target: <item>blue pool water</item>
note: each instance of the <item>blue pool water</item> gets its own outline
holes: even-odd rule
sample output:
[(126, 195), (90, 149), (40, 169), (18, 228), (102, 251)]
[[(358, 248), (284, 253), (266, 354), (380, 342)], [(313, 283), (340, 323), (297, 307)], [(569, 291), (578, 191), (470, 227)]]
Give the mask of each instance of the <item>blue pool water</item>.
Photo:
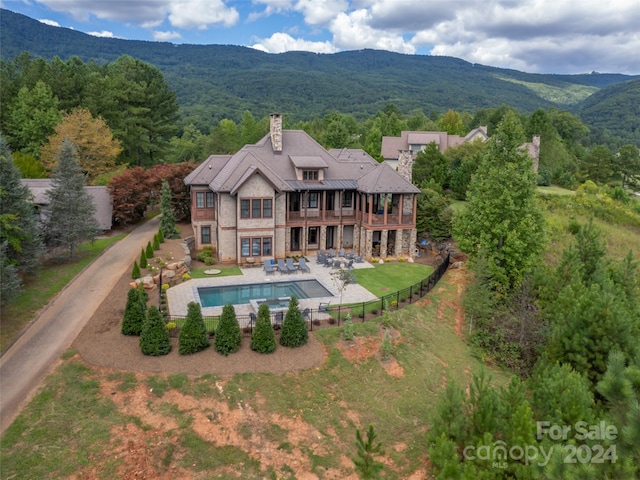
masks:
[(327, 289), (315, 279), (308, 280), (302, 280), (275, 282), (270, 282), (242, 285), (233, 285), (214, 287), (202, 287), (198, 288), (198, 293), (202, 307), (208, 307), (223, 306), (229, 304), (248, 304), (253, 299), (274, 299), (280, 297), (288, 297), (295, 296), (299, 299), (315, 298), (333, 296)]

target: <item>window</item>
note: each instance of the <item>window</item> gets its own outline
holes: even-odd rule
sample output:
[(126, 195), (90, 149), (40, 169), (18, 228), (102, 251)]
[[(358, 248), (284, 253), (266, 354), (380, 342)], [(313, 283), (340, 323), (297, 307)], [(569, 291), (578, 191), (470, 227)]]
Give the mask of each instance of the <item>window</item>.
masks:
[(247, 199), (242, 199), (241, 202), (241, 218), (250, 218), (250, 201)]
[(318, 234), (317, 236), (318, 231), (318, 227), (309, 227), (308, 230), (308, 244), (317, 244), (318, 242)]
[(211, 227), (209, 226), (202, 226), (201, 229), (201, 244), (210, 244), (211, 242)]
[(351, 192), (343, 192), (342, 195), (342, 207), (348, 207), (348, 208), (352, 207), (352, 203), (353, 195)]
[(303, 180), (308, 181), (317, 181), (318, 179), (318, 170), (304, 170), (303, 173)]
[(310, 192), (308, 195), (308, 208), (318, 208), (318, 193), (316, 192)]
[(261, 218), (261, 203), (262, 203), (260, 199), (253, 199), (252, 202), (252, 218)]
[(273, 216), (272, 203), (272, 199), (241, 199), (241, 218), (245, 219), (252, 218), (270, 218)]
[(267, 256), (272, 256), (272, 237), (255, 237), (253, 238), (241, 238), (241, 257)]
[[(196, 192), (196, 208), (214, 208), (214, 196), (213, 192)], [(206, 204), (204, 203), (206, 198)]]
[(248, 257), (250, 253), (250, 239), (248, 238), (242, 238), (241, 241), (241, 256), (244, 257)]

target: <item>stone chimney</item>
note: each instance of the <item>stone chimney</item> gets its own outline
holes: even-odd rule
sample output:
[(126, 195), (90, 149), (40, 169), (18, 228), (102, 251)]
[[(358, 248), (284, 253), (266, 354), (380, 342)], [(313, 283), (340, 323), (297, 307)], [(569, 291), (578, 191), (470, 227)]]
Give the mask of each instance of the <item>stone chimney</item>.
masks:
[(270, 115), (270, 134), (273, 152), (282, 152), (282, 117), (280, 113), (274, 113)]
[(407, 180), (412, 183), (412, 168), (414, 161), (413, 153), (409, 150), (400, 150), (399, 152), (397, 168), (398, 173)]
[(538, 172), (539, 163), (540, 147), (540, 135), (533, 135), (532, 143), (533, 147), (532, 151), (533, 161), (534, 159), (533, 166), (534, 172)]

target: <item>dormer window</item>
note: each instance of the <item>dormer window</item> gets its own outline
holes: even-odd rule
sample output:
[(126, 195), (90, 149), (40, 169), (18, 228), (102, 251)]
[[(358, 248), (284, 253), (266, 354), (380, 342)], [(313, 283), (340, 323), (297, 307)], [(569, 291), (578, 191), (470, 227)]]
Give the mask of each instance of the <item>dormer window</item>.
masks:
[(318, 177), (319, 174), (318, 170), (303, 170), (303, 181), (318, 181), (319, 175)]

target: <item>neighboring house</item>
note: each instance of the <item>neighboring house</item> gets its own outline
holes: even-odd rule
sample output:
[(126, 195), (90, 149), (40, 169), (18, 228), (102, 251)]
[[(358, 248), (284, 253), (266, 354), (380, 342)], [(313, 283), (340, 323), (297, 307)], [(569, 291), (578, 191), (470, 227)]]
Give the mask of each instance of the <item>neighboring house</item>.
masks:
[(292, 255), (312, 255), (320, 249), (347, 249), (366, 256), (409, 256), (413, 254), (416, 240), (416, 201), (420, 190), (388, 166), (377, 162), (361, 149), (336, 149), (327, 151), (305, 132), (298, 130), (282, 130), (282, 117), (273, 113), (270, 123), (270, 133), (255, 144), (245, 146), (234, 155), (212, 155), (184, 179), (191, 191), (191, 219), (197, 250), (211, 245), (219, 262), (260, 263), (265, 259), (280, 258)]
[[(381, 155), (386, 163), (405, 177), (411, 179), (412, 167), (418, 153), (426, 148), (432, 142), (438, 146), (441, 153), (445, 153), (448, 148), (474, 141), (478, 139), (484, 142), (488, 140), (487, 126), (479, 126), (469, 132), (466, 136), (450, 135), (445, 132), (402, 131), (400, 137), (383, 136), (382, 140)], [(527, 151), (529, 155), (533, 160), (533, 171), (538, 172), (540, 145), (540, 135), (534, 135), (531, 142), (522, 144), (519, 148)]]
[(400, 137), (383, 136), (382, 140), (381, 153), (385, 163), (388, 163), (393, 169), (397, 169), (400, 155), (411, 155), (414, 159), (419, 152), (425, 149), (431, 143), (435, 143), (439, 148), (441, 153), (445, 153), (448, 148), (479, 139), (484, 142), (489, 138), (487, 132), (487, 126), (480, 126), (470, 131), (466, 136), (450, 135), (445, 132), (415, 131), (402, 131)]
[[(90, 194), (93, 203), (96, 208), (95, 217), (102, 231), (107, 231), (112, 228), (112, 210), (113, 210), (111, 198), (106, 186), (84, 186), (85, 190)], [(28, 187), (33, 197), (33, 203), (36, 207), (39, 215), (41, 215), (42, 208), (48, 205), (48, 197), (45, 193), (51, 189), (51, 179), (21, 179), (22, 184)]]

